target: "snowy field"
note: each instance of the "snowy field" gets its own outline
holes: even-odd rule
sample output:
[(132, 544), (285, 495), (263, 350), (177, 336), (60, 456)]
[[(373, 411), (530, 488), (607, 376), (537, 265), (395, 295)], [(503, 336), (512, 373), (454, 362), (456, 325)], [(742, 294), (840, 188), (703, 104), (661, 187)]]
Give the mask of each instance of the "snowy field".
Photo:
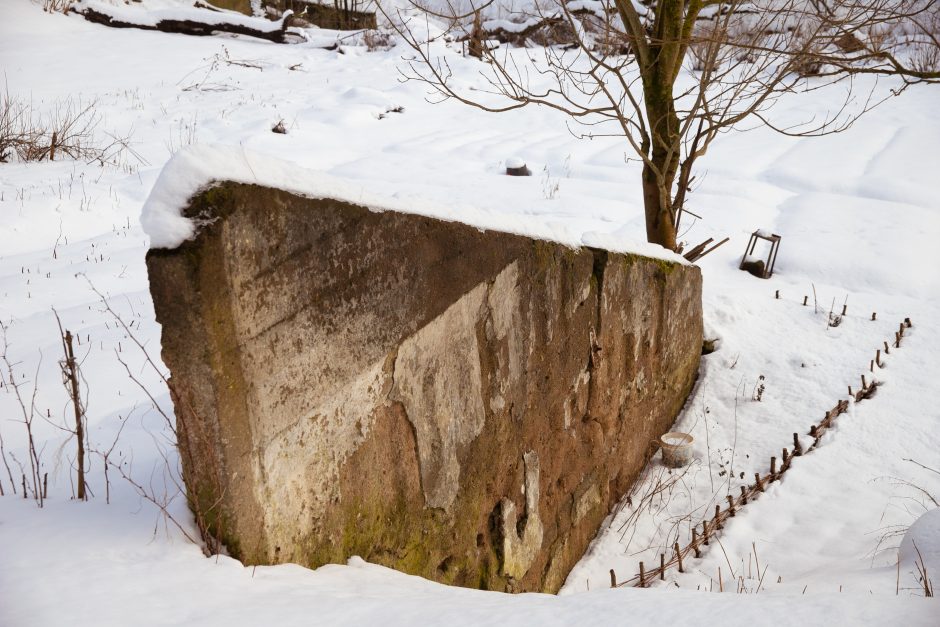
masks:
[[(291, 187), (340, 186), (347, 197), (386, 202), (570, 242), (645, 249), (638, 163), (625, 161), (627, 146), (615, 138), (575, 140), (559, 114), (537, 108), (492, 116), (454, 103), (428, 104), (422, 84), (400, 81), (397, 67), (408, 50), (324, 49), (337, 35), (319, 31), (305, 44), (279, 45), (244, 38), (196, 37), (104, 28), (70, 15), (46, 14), (31, 0), (0, 0), (0, 64), (7, 92), (46, 116), (66, 100), (95, 105), (98, 141), (127, 136), (129, 145), (107, 165), (76, 160), (0, 164), (0, 311), (9, 361), (26, 407), (34, 406), (33, 433), (49, 493), (43, 509), (22, 496), (21, 474), (29, 474), (26, 428), (5, 363), (0, 391), (0, 433), (10, 470), (0, 465), (0, 626), (441, 624), (562, 625), (598, 624), (725, 625), (804, 624), (940, 625), (940, 601), (923, 598), (911, 560), (897, 558), (904, 531), (940, 498), (940, 457), (940, 157), (940, 86), (917, 87), (880, 106), (843, 134), (816, 139), (788, 138), (760, 128), (721, 136), (704, 160), (689, 207), (701, 217), (682, 238), (694, 244), (709, 237), (732, 240), (702, 260), (706, 334), (719, 348), (703, 359), (699, 381), (675, 429), (694, 435), (696, 461), (683, 473), (668, 473), (656, 455), (628, 500), (613, 513), (559, 596), (502, 594), (450, 588), (353, 559), (313, 571), (293, 565), (251, 568), (225, 556), (208, 558), (185, 537), (196, 533), (174, 479), (178, 473), (163, 412), (173, 415), (169, 396), (134, 339), (159, 363), (159, 338), (143, 260), (150, 243), (140, 224), (141, 210), (165, 164), (180, 151), (179, 164), (245, 177), (272, 170), (273, 159), (296, 165), (277, 169)], [(610, 588), (610, 568), (622, 582), (636, 575), (639, 561), (654, 566), (720, 505), (789, 447), (841, 399), (865, 377), (881, 384), (873, 398), (850, 406), (815, 449), (729, 522), (705, 552), (648, 589)], [(62, 352), (54, 310), (79, 340), (92, 448), (115, 462), (106, 483), (100, 454), (91, 454), (90, 502), (72, 501), (74, 445), (63, 430), (71, 411), (58, 367)], [(783, 236), (775, 277), (766, 282), (736, 270), (749, 235), (757, 227)], [(821, 118), (840, 95), (838, 87), (783, 99), (774, 113), (784, 119)], [(940, 528), (935, 511), (919, 538), (933, 544), (933, 582), (940, 582)], [(453, 68), (469, 86), (479, 81), (477, 61), (452, 55)], [(503, 176), (507, 158), (524, 157), (533, 177)], [(117, 468), (166, 507), (183, 528), (175, 527)], [(896, 350), (894, 333), (905, 316), (914, 322)], [(839, 313), (848, 310), (837, 327), (827, 326), (831, 308)], [(869, 367), (880, 347), (883, 367)], [(282, 120), (287, 134), (270, 132)]]

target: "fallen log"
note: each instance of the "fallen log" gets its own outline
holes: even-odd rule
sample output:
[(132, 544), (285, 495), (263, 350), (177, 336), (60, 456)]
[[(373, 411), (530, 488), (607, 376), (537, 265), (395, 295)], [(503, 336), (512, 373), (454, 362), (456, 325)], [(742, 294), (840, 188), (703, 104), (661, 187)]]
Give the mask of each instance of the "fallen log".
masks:
[(272, 22), (259, 18), (232, 15), (225, 12), (216, 12), (202, 9), (158, 10), (148, 12), (137, 10), (112, 11), (111, 7), (83, 2), (72, 5), (70, 11), (80, 15), (88, 21), (115, 28), (130, 28), (198, 36), (208, 36), (218, 33), (228, 33), (254, 37), (277, 43), (287, 43), (287, 25), (291, 12), (286, 12), (280, 20)]
[(268, 0), (265, 5), (269, 15), (273, 14), (280, 16), (289, 11), (294, 11), (294, 20), (303, 21), (323, 29), (336, 30), (368, 30), (377, 28), (376, 12), (359, 11), (348, 7), (349, 3), (342, 5), (333, 5), (323, 4), (315, 0)]
[[(564, 14), (560, 12), (543, 16), (539, 19), (532, 18), (523, 22), (512, 22), (505, 20), (487, 20), (481, 23), (475, 22), (471, 31), (458, 38), (458, 42), (471, 40), (475, 36), (483, 40), (491, 40), (524, 48), (528, 40), (537, 45), (544, 46), (560, 45), (572, 47), (577, 45), (578, 37), (573, 24), (581, 18), (597, 15), (589, 9), (579, 8)], [(618, 41), (619, 54), (625, 54), (629, 52), (626, 40)]]

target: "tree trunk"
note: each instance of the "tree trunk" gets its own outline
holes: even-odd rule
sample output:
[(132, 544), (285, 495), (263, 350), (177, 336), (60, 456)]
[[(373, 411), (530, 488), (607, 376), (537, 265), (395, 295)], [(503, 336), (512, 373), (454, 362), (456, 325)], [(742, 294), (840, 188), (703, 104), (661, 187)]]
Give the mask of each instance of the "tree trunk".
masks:
[(650, 142), (645, 146), (649, 161), (644, 163), (643, 178), (644, 207), (648, 241), (672, 250), (676, 250), (676, 233), (673, 209), (673, 188), (679, 166), (680, 144), (679, 121), (673, 96), (673, 85), (676, 74), (674, 64), (670, 62), (666, 44), (650, 47), (656, 54), (654, 64), (646, 70), (643, 81), (644, 103), (650, 127)]
[(642, 176), (647, 240), (671, 250), (677, 249), (675, 215), (673, 209), (673, 189), (679, 166), (680, 147), (679, 143), (678, 118), (673, 104), (671, 83), (664, 85), (660, 82), (652, 81), (645, 89), (645, 102), (648, 117), (651, 121), (651, 141), (647, 151), (649, 162), (645, 162)]
[(671, 208), (671, 202), (664, 200), (655, 174), (648, 164), (643, 167), (643, 192), (647, 238), (648, 242), (660, 245), (670, 250), (675, 250), (677, 245), (675, 225)]

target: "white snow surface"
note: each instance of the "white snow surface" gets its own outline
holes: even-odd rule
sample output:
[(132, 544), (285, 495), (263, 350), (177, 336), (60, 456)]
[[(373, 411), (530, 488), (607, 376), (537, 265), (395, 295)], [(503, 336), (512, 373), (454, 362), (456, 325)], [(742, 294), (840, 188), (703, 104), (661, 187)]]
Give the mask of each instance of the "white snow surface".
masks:
[[(45, 13), (31, 0), (0, 2), (0, 60), (7, 90), (46, 116), (67, 96), (97, 104), (99, 140), (127, 136), (130, 149), (109, 165), (71, 161), (0, 164), (0, 310), (13, 377), (37, 415), (32, 428), (49, 493), (44, 509), (20, 494), (21, 461), (29, 474), (26, 433), (5, 366), (0, 379), (0, 433), (10, 470), (0, 470), (0, 622), (1, 626), (445, 624), (558, 625), (664, 624), (671, 625), (938, 625), (940, 602), (922, 598), (908, 548), (898, 549), (906, 532), (923, 548), (937, 547), (940, 454), (940, 188), (937, 180), (940, 89), (914, 88), (878, 107), (843, 134), (815, 139), (790, 138), (759, 128), (720, 136), (703, 160), (689, 206), (702, 220), (687, 219), (682, 238), (692, 246), (709, 237), (732, 240), (701, 260), (706, 337), (718, 339), (718, 351), (704, 357), (697, 386), (672, 430), (693, 435), (693, 464), (670, 475), (656, 454), (632, 492), (609, 518), (558, 596), (482, 592), (442, 586), (355, 559), (313, 570), (294, 565), (252, 568), (225, 556), (207, 558), (187, 538), (196, 530), (176, 483), (179, 465), (162, 411), (173, 419), (169, 393), (134, 341), (135, 337), (163, 369), (144, 259), (149, 248), (191, 236), (191, 226), (173, 216), (187, 197), (214, 178), (267, 182), (306, 194), (341, 194), (350, 200), (532, 234), (564, 242), (629, 250), (644, 234), (639, 165), (616, 136), (577, 141), (556, 112), (537, 108), (492, 115), (453, 103), (429, 104), (424, 85), (398, 80), (405, 47), (373, 52), (341, 42), (344, 55), (321, 47), (344, 35), (312, 30), (310, 43), (286, 46), (240, 37), (197, 37), (105, 28), (74, 16)], [(874, 398), (851, 406), (815, 450), (732, 519), (705, 553), (647, 589), (609, 589), (610, 568), (622, 582), (651, 564), (734, 492), (801, 436), (865, 374), (881, 384)], [(107, 453), (181, 524), (179, 529), (113, 469), (106, 484), (100, 454), (89, 456), (90, 502), (73, 501), (74, 443), (65, 431), (70, 411), (57, 362), (62, 350), (53, 308), (78, 339), (91, 448)], [(751, 231), (759, 228), (783, 236), (775, 276), (761, 281), (736, 269)], [(840, 95), (838, 87), (783, 98), (772, 112), (783, 123), (827, 114)], [(463, 86), (485, 89), (479, 63), (437, 43)], [(533, 177), (505, 177), (506, 158), (524, 158)], [(900, 348), (883, 351), (904, 317), (913, 319)], [(130, 328), (117, 325), (90, 286), (102, 293)], [(826, 326), (830, 311), (839, 314), (848, 307), (837, 328)], [(658, 499), (642, 498), (681, 475)], [(880, 347), (882, 367), (869, 365)], [(287, 135), (270, 131), (282, 119)], [(140, 223), (146, 201), (148, 232)]]

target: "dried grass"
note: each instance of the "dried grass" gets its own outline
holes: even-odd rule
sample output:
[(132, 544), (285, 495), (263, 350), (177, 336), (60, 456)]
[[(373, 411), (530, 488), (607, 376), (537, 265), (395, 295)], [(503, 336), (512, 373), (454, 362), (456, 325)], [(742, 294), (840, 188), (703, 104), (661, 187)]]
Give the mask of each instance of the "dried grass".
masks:
[(67, 158), (92, 163), (115, 163), (117, 159), (128, 147), (127, 139), (105, 134), (108, 138), (102, 143), (96, 135), (101, 119), (96, 100), (84, 101), (79, 98), (68, 97), (54, 102), (50, 110), (42, 112), (35, 107), (33, 103), (11, 95), (7, 89), (0, 100), (0, 162), (20, 161), (29, 162)]

